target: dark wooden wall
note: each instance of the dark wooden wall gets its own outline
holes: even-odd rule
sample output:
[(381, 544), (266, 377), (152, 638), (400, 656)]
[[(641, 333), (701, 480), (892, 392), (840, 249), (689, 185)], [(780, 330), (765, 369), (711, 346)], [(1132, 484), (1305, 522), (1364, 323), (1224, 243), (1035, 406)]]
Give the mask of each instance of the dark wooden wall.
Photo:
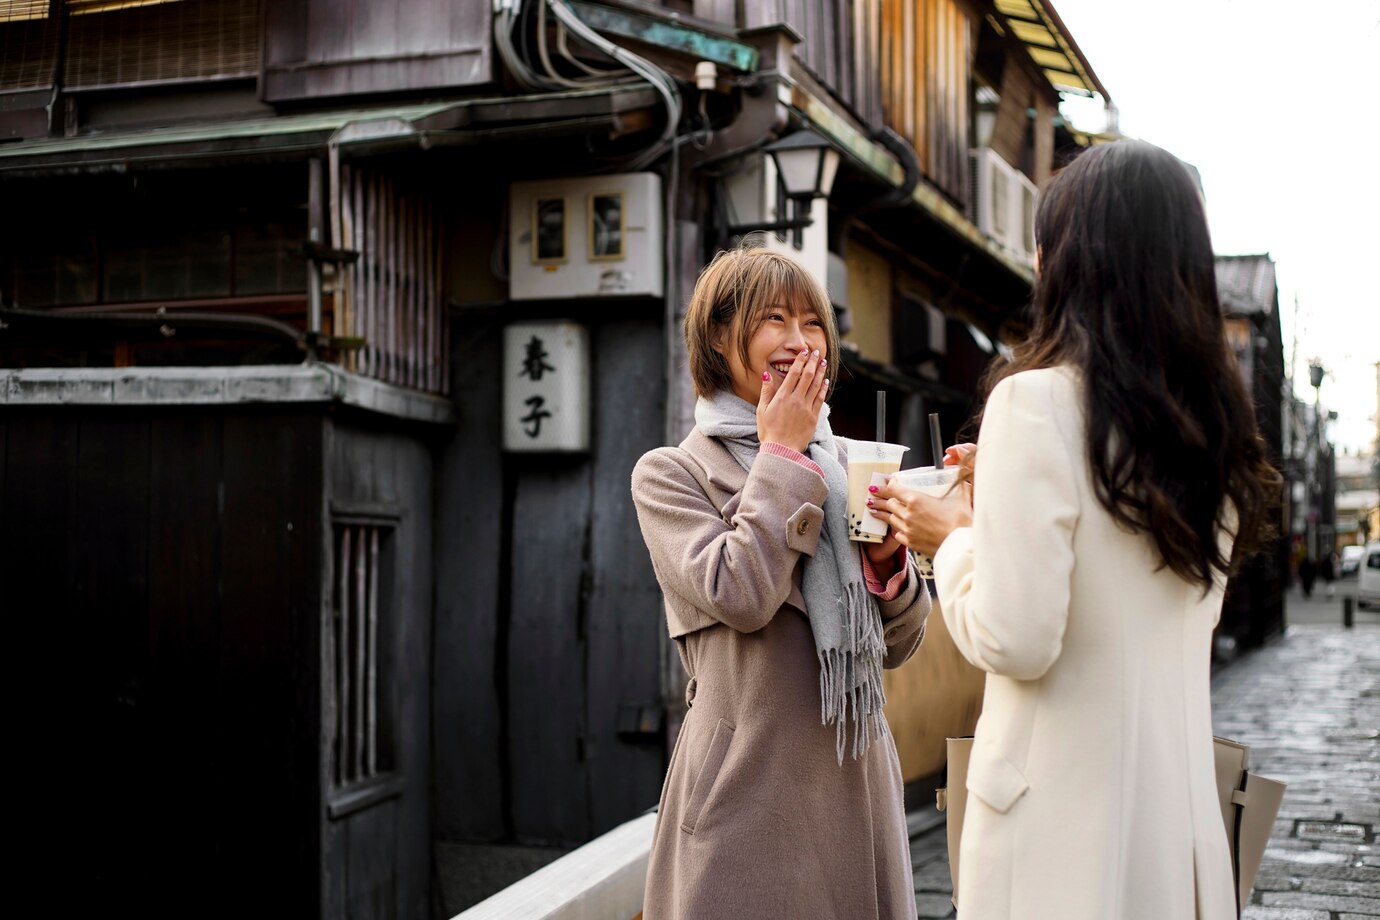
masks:
[[(1260, 553), (1243, 566), (1228, 586), (1218, 631), (1235, 639), (1243, 649), (1255, 647), (1283, 631), (1285, 624), (1285, 595), (1289, 581), (1289, 527), (1276, 524), (1277, 533), (1261, 549)], [(1257, 428), (1266, 445), (1267, 455), (1279, 470), (1283, 470), (1283, 408), (1285, 372), (1277, 295), (1271, 311), (1251, 316), (1250, 337), (1252, 341), (1264, 340), (1257, 348), (1252, 363), (1253, 379), (1248, 383), (1255, 406)], [(1279, 507), (1286, 507), (1288, 485), (1285, 481), (1276, 497)]]
[[(1053, 118), (1057, 111), (1057, 103), (1049, 98), (1052, 91), (1013, 50), (1001, 70), (1000, 97), (990, 147), (1012, 166), (1022, 171), (1038, 185), (1050, 174), (1053, 152)], [(1031, 109), (1035, 111), (1035, 118), (1030, 116)]]
[(663, 626), (659, 595), (628, 494), (631, 469), (642, 453), (662, 442), (665, 393), (660, 305), (618, 309), (613, 319), (604, 304), (579, 303), (562, 314), (590, 322), (593, 365), (593, 452), (587, 457), (504, 456), (499, 450), (501, 321), (456, 318), (453, 388), (462, 413), (458, 435), (443, 453), (438, 479), (435, 729), (436, 835), (442, 839), (581, 842), (655, 805), (664, 773), (663, 736), (620, 731), (642, 707), (656, 713), (659, 702), (658, 646)]
[(118, 913), (152, 917), (195, 910), (211, 917), (261, 914), (270, 895), (276, 913), (316, 916), (317, 731), (310, 715), (318, 704), (316, 657), (319, 609), (322, 429), (321, 417), (303, 411), (48, 407), (0, 412), (0, 582), (7, 621), (18, 627), (13, 644), (17, 686), (24, 687), (12, 749), (24, 752), (16, 834), (32, 872), (16, 867), (16, 878), (52, 905), (83, 891)]
[[(325, 491), (332, 520), (345, 515), (377, 516), (397, 520), (391, 539), (391, 577), (385, 582), (379, 604), (380, 654), (388, 659), (379, 679), (392, 682), (379, 693), (387, 737), (384, 745), (393, 754), (393, 774), (403, 782), (399, 794), (335, 819), (321, 808), (323, 916), (368, 920), (375, 918), (423, 918), (430, 912), (431, 670), (433, 499), (433, 454), (422, 429), (402, 433), (356, 416), (334, 418), (325, 428)], [(323, 566), (323, 593), (340, 574)], [(322, 550), (332, 544), (328, 536)]]
[(276, 102), (311, 98), (462, 87), (492, 81), (491, 3), (474, 0), (421, 0), (387, 5), (373, 0), (276, 0), (266, 5), (262, 94), (267, 101)]
[(687, 2), (695, 16), (719, 22), (731, 28), (749, 29), (785, 23), (794, 28), (803, 37), (795, 52), (796, 60), (805, 67), (862, 121), (871, 125), (880, 125), (882, 118), (881, 78), (876, 63), (881, 40), (883, 0), (681, 0), (661, 0), (661, 6), (677, 11)]

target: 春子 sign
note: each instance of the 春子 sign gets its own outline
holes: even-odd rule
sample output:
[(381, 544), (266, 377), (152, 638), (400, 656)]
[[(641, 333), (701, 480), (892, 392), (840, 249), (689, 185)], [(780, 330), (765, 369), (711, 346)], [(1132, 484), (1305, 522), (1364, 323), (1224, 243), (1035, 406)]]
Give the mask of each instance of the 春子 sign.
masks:
[(587, 329), (576, 323), (564, 321), (514, 323), (505, 328), (503, 374), (504, 413), (503, 446), (509, 452), (583, 452), (589, 449), (590, 412), (589, 403), (589, 346)]

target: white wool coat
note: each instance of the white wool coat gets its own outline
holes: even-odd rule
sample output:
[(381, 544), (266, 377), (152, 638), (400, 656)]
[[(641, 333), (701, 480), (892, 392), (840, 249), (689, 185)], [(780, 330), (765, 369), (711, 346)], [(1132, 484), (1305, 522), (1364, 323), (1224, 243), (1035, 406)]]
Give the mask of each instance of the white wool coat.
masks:
[(1220, 584), (1207, 594), (1161, 565), (1151, 538), (1120, 529), (1094, 496), (1086, 450), (1082, 382), (1071, 368), (1021, 372), (999, 383), (990, 397), (980, 434), (976, 463), (973, 526), (953, 531), (935, 556), (936, 588), (945, 621), (961, 654), (987, 672), (984, 708), (975, 732), (960, 860), (958, 900), (961, 920), (1231, 920), (1236, 917), (1229, 853), (1215, 786), (1209, 684), (1210, 642), (1224, 596)]

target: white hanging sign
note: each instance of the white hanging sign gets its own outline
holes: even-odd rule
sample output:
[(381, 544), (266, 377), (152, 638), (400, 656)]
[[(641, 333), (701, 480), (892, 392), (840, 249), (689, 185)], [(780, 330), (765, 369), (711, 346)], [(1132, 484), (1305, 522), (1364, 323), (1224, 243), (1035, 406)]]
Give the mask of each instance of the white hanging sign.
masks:
[(589, 337), (586, 327), (568, 321), (514, 323), (506, 327), (504, 335), (504, 449), (513, 452), (583, 452), (589, 449), (590, 427)]

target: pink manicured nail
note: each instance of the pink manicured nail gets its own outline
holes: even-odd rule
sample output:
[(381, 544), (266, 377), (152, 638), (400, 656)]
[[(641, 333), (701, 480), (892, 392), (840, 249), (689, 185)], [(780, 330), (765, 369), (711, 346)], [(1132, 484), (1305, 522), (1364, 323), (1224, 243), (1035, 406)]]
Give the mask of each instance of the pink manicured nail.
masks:
[(763, 382), (769, 381), (771, 378), (770, 372), (764, 371), (762, 376)]
[(874, 503), (873, 499), (869, 498), (866, 503), (868, 507), (872, 507)]
[(879, 491), (879, 487), (871, 484), (868, 488), (870, 493), (876, 493)]
[(828, 364), (827, 363), (827, 358), (821, 358), (820, 361), (820, 366), (823, 367)]

